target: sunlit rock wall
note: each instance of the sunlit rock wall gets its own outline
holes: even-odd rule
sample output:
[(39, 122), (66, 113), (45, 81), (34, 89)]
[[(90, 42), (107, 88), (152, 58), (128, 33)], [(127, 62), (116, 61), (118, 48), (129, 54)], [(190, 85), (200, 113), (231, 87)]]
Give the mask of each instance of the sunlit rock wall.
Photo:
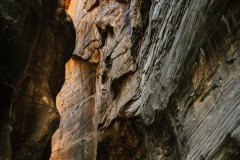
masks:
[(52, 141), (52, 154), (51, 159), (90, 159), (95, 153), (95, 141), (96, 137), (95, 128), (96, 125), (95, 98), (96, 89), (95, 84), (96, 82), (95, 69), (89, 62), (78, 59), (71, 59), (66, 65), (66, 80), (62, 89), (57, 98), (57, 107), (61, 115), (60, 126), (54, 135)]
[(66, 82), (58, 97), (58, 108), (61, 114), (61, 124), (52, 141), (53, 148), (52, 159), (98, 159), (102, 160), (111, 159), (158, 159), (171, 160), (226, 159), (233, 160), (240, 159), (240, 92), (239, 59), (240, 13), (239, 2), (234, 0), (219, 1), (215, 0), (122, 0), (86, 0), (82, 1), (70, 0), (68, 11), (72, 17), (76, 27), (77, 41), (73, 59), (68, 62), (66, 73)]

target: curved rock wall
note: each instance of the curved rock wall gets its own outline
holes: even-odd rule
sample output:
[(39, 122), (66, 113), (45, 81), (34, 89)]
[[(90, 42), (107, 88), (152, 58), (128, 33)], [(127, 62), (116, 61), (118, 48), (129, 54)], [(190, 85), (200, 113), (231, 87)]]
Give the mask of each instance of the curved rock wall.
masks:
[(74, 54), (75, 59), (68, 62), (66, 76), (67, 81), (58, 96), (58, 108), (62, 116), (60, 128), (55, 134), (52, 142), (53, 148), (52, 159), (175, 159), (184, 159), (188, 160), (201, 159), (227, 159), (231, 160), (240, 159), (240, 134), (239, 119), (240, 115), (239, 88), (239, 54), (239, 25), (240, 3), (233, 0), (222, 1), (212, 0), (182, 0), (178, 1), (172, 0), (121, 0), (87, 0), (83, 1), (71, 0), (69, 5), (68, 12), (73, 18), (77, 35), (77, 42)]
[(95, 84), (96, 82), (95, 67), (88, 62), (80, 59), (71, 59), (66, 65), (66, 80), (63, 87), (61, 91), (57, 97), (57, 107), (60, 113), (61, 117), (59, 129), (55, 133), (52, 140), (52, 152), (51, 159), (91, 159), (92, 156), (95, 155), (95, 140), (96, 136), (95, 131), (96, 122), (95, 101), (95, 97), (96, 89)]
[(51, 141), (51, 136), (57, 128), (59, 123), (59, 115), (56, 109), (55, 102), (56, 96), (63, 84), (64, 80), (64, 67), (66, 62), (70, 57), (73, 51), (75, 42), (75, 30), (71, 19), (64, 9), (64, 2), (60, 0), (45, 1), (45, 0), (36, 1), (24, 0), (19, 1), (11, 0), (0, 0), (0, 34), (1, 38), (0, 42), (0, 53), (1, 57), (0, 62), (0, 102), (1, 106), (0, 117), (0, 133), (1, 137), (0, 156), (1, 160), (13, 159), (30, 160), (35, 160), (49, 157), (51, 148), (46, 148), (47, 144)]

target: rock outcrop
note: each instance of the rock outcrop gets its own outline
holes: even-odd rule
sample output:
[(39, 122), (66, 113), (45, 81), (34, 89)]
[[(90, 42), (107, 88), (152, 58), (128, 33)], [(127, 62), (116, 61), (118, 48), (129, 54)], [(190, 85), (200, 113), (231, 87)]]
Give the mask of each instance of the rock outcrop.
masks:
[(96, 118), (95, 97), (96, 89), (95, 85), (96, 81), (95, 71), (95, 67), (88, 62), (80, 59), (71, 59), (66, 65), (66, 80), (64, 85), (61, 91), (58, 95), (57, 100), (57, 106), (59, 111), (62, 118), (61, 119), (59, 128), (54, 135), (52, 141), (52, 152), (51, 159), (55, 160), (58, 159), (90, 159), (95, 153), (95, 145), (96, 133), (95, 135)]
[(75, 30), (71, 18), (65, 11), (64, 2), (60, 0), (50, 0), (52, 1), (42, 0), (37, 1), (23, 0), (19, 1), (15, 0), (0, 0), (0, 57), (0, 126), (0, 133), (1, 137), (0, 152), (0, 160), (6, 160), (10, 159), (19, 160), (28, 160), (49, 159), (51, 151), (51, 136), (58, 127), (59, 121), (59, 115), (56, 109), (55, 102), (56, 96), (64, 82), (64, 68), (65, 64), (70, 57), (74, 49), (75, 39)]
[[(125, 160), (137, 159), (186, 160), (236, 160), (240, 159), (240, 48), (240, 2), (236, 0), (120, 0), (65, 0), (65, 6), (63, 0), (41, 0), (37, 1), (23, 0), (0, 0), (0, 135), (2, 139), (0, 146), (0, 160), (12, 159), (29, 160), (49, 159), (54, 160), (85, 160), (91, 159), (106, 160), (110, 159)], [(68, 14), (72, 16), (73, 22)]]
[(235, 160), (240, 158), (240, 93), (239, 72), (240, 62), (239, 40), (240, 32), (240, 13), (239, 2), (234, 0), (219, 1), (215, 0), (130, 0), (71, 0), (67, 11), (72, 17), (76, 27), (77, 41), (73, 59), (66, 64), (66, 81), (63, 88), (58, 95), (57, 106), (61, 116), (60, 127), (53, 137), (52, 143), (53, 147), (51, 159), (135, 159), (164, 159), (168, 160), (223, 159)]

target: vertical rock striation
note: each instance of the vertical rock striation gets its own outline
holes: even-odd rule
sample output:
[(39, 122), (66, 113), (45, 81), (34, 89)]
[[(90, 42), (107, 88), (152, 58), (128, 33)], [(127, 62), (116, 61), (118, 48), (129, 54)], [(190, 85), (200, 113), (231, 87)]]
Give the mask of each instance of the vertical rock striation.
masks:
[(57, 97), (57, 107), (61, 115), (61, 119), (59, 129), (55, 133), (52, 140), (52, 152), (51, 159), (90, 159), (95, 153), (95, 140), (96, 136), (95, 129), (96, 124), (95, 99), (96, 88), (95, 85), (96, 82), (95, 67), (88, 62), (78, 58), (74, 58), (69, 61), (66, 65), (66, 80), (62, 89)]
[(98, 7), (95, 7), (98, 2), (92, 1), (85, 1), (71, 0), (68, 10), (68, 12), (73, 18), (76, 29), (77, 40), (76, 41), (76, 48), (71, 59), (70, 59), (66, 65), (66, 75), (63, 87), (57, 97), (57, 107), (60, 113), (61, 117), (59, 129), (56, 132), (53, 137), (52, 144), (52, 151), (51, 158), (52, 160), (59, 159), (94, 159), (96, 144), (96, 139), (97, 135), (96, 130), (97, 119), (96, 108), (96, 85), (97, 79), (96, 72), (99, 67), (98, 65), (100, 58), (100, 54), (99, 49), (101, 45), (99, 39), (100, 39), (100, 35), (96, 26), (96, 18), (98, 11)]
[(58, 96), (58, 108), (62, 117), (59, 130), (55, 134), (52, 142), (53, 146), (52, 159), (159, 159), (172, 160), (182, 159), (186, 160), (205, 159), (226, 159), (233, 160), (240, 159), (240, 132), (239, 119), (240, 115), (239, 72), (240, 62), (239, 41), (240, 31), (239, 26), (240, 2), (232, 0), (221, 1), (213, 0), (178, 0), (86, 0), (82, 1), (72, 0), (69, 4), (68, 11), (72, 17), (76, 27), (77, 41), (73, 59), (66, 64), (66, 81), (63, 88)]
[(47, 157), (51, 155), (44, 155), (44, 151), (49, 152), (51, 148), (45, 149), (52, 135), (58, 126), (59, 120), (59, 115), (56, 109), (55, 102), (56, 96), (63, 84), (64, 80), (64, 67), (67, 60), (69, 59), (74, 48), (75, 36), (75, 30), (71, 18), (65, 13), (63, 1), (59, 0), (48, 1), (42, 0), (38, 1), (20, 0), (22, 1), (8, 0), (0, 0), (0, 32), (1, 40), (0, 53), (1, 57), (0, 62), (0, 102), (1, 106), (0, 117), (0, 134), (2, 138), (0, 148), (0, 160), (10, 159), (33, 160), (42, 159), (43, 155)]

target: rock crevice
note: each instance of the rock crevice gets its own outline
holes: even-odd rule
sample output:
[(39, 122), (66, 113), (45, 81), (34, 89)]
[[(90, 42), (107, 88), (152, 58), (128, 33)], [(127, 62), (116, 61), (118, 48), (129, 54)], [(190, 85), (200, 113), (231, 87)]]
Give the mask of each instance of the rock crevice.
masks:
[[(0, 135), (3, 137), (0, 148), (0, 159), (42, 159), (47, 144), (51, 139), (52, 135), (58, 127), (59, 119), (59, 115), (56, 109), (55, 100), (56, 96), (63, 84), (64, 80), (64, 68), (65, 64), (71, 56), (75, 45), (75, 31), (73, 23), (69, 15), (65, 12), (63, 2), (59, 0), (47, 1), (39, 1), (33, 2), (28, 0), (16, 1), (5, 0), (0, 2), (0, 15), (1, 45), (0, 56), (1, 54), (0, 71), (1, 78), (0, 85), (1, 120), (0, 129)], [(47, 151), (50, 152), (51, 148)]]

